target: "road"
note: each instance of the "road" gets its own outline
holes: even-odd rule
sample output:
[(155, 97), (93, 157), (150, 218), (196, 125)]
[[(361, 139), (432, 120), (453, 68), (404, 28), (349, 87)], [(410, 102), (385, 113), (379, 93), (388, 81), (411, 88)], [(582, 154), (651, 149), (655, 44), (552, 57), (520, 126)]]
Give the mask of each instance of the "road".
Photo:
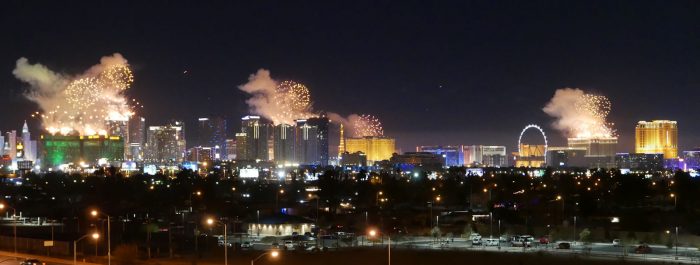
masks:
[[(0, 251), (0, 265), (15, 265), (19, 264), (26, 259), (38, 259), (43, 263), (47, 265), (72, 265), (74, 261), (69, 260), (43, 256), (26, 254), (19, 253), (15, 254), (11, 252)], [(85, 263), (78, 261), (78, 265), (99, 265), (94, 263)]]

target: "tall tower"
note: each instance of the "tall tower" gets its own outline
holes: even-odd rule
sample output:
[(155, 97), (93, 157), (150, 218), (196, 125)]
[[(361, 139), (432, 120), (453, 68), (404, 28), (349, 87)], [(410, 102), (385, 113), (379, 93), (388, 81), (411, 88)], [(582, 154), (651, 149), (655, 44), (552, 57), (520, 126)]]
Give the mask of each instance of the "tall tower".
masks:
[(345, 151), (345, 147), (344, 128), (342, 122), (340, 125), (340, 134), (338, 150), (338, 157), (341, 157), (342, 155)]
[(673, 159), (678, 157), (677, 151), (678, 147), (678, 130), (676, 121), (662, 120), (654, 120), (650, 122), (644, 121), (639, 121), (635, 129), (636, 134), (635, 141), (635, 153), (654, 154), (663, 154), (665, 159)]

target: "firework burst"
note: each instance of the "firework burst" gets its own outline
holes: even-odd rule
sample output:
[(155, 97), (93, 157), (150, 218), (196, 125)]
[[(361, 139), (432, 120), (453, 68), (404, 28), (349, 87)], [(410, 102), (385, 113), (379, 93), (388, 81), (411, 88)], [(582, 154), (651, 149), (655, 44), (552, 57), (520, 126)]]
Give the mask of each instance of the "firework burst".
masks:
[(24, 57), (18, 61), (14, 74), (20, 79), (33, 85), (27, 95), (30, 100), (37, 102), (43, 113), (36, 113), (31, 116), (41, 117), (44, 127), (51, 133), (59, 133), (64, 134), (77, 133), (81, 135), (106, 134), (106, 125), (108, 121), (127, 121), (132, 114), (132, 106), (123, 94), (131, 85), (133, 81), (133, 74), (126, 61), (120, 54), (114, 54), (113, 56), (103, 57), (100, 64), (94, 66), (80, 76), (71, 78), (55, 74), (45, 67), (38, 64), (30, 65)]
[(381, 123), (379, 119), (371, 115), (362, 114), (364, 115), (359, 115), (355, 118), (351, 118), (351, 123), (355, 137), (378, 136), (383, 136), (384, 134), (383, 128)]
[(554, 127), (567, 133), (569, 137), (582, 138), (603, 138), (616, 137), (616, 133), (613, 128), (613, 124), (607, 121), (608, 116), (611, 110), (611, 101), (605, 96), (586, 93), (579, 89), (567, 89), (558, 89), (552, 99), (543, 110), (548, 114), (559, 119), (554, 123)]

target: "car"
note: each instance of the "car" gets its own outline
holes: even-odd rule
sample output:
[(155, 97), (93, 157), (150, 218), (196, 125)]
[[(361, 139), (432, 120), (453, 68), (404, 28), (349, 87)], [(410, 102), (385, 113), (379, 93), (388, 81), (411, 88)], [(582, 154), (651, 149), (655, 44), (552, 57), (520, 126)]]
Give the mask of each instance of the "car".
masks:
[(549, 241), (549, 236), (543, 236), (539, 238), (539, 244), (549, 244), (550, 240)]
[(558, 242), (557, 249), (570, 249), (571, 247), (571, 243), (567, 242), (560, 242), (559, 244)]
[(284, 249), (287, 250), (294, 250), (295, 248), (295, 243), (294, 245), (293, 241), (285, 241), (284, 244)]
[(621, 240), (619, 239), (613, 239), (612, 244), (614, 247), (618, 247), (621, 246)]
[(482, 241), (479, 237), (479, 239), (475, 238), (471, 240), (472, 244), (472, 246), (478, 246), (482, 245)]
[(479, 239), (479, 240), (483, 237), (480, 234), (476, 233), (471, 233), (468, 238), (470, 240)]
[(500, 244), (500, 240), (498, 239), (493, 238), (489, 238), (484, 240), (483, 239), (485, 247), (486, 246), (499, 246)]
[(253, 246), (251, 242), (245, 241), (247, 242), (243, 242), (240, 246), (241, 246), (241, 249), (249, 249), (253, 247), (251, 246)]
[(42, 262), (37, 259), (27, 259), (20, 263), (20, 265), (43, 265), (46, 264)]
[(648, 254), (652, 252), (652, 249), (646, 244), (641, 244), (635, 248), (634, 252), (638, 254)]
[(314, 253), (317, 253), (321, 251), (321, 248), (320, 248), (316, 246), (310, 246), (306, 248), (306, 251)]
[(280, 247), (279, 243), (275, 242), (271, 244), (271, 248), (274, 249), (280, 249)]
[(499, 241), (503, 242), (507, 242), (509, 241), (509, 237), (503, 235), (499, 237)]

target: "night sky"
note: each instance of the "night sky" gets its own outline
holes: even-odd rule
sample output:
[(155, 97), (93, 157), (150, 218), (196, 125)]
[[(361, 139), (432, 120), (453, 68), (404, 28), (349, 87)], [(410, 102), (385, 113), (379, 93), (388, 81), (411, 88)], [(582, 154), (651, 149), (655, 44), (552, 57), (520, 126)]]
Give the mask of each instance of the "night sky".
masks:
[(128, 59), (134, 70), (135, 82), (128, 94), (146, 105), (138, 114), (146, 117), (148, 125), (157, 125), (175, 117), (193, 125), (198, 116), (215, 115), (228, 118), (230, 135), (239, 130), (241, 116), (247, 113), (245, 101), (249, 96), (236, 87), (260, 68), (269, 69), (276, 80), (293, 79), (310, 87), (315, 109), (347, 114), (368, 112), (383, 120), (386, 135), (396, 137), (398, 146), (404, 151), (412, 151), (417, 144), (499, 144), (514, 150), (520, 130), (530, 122), (545, 126), (553, 143), (564, 144), (563, 135), (549, 126), (552, 121), (542, 110), (557, 88), (576, 87), (607, 96), (612, 102), (611, 119), (621, 138), (620, 152), (633, 150), (634, 126), (638, 120), (671, 119), (679, 121), (681, 150), (700, 146), (698, 99), (700, 95), (700, 1), (424, 1), (249, 1), (245, 4), (204, 4), (199, 1), (119, 1), (113, 4), (92, 1), (81, 4), (76, 1), (8, 1), (0, 9), (0, 103), (4, 112), (0, 117), (0, 130), (21, 129), (21, 124), (37, 107), (22, 96), (26, 86), (12, 75), (16, 60), (22, 56), (62, 73), (78, 74), (99, 61), (99, 57), (118, 52)]

